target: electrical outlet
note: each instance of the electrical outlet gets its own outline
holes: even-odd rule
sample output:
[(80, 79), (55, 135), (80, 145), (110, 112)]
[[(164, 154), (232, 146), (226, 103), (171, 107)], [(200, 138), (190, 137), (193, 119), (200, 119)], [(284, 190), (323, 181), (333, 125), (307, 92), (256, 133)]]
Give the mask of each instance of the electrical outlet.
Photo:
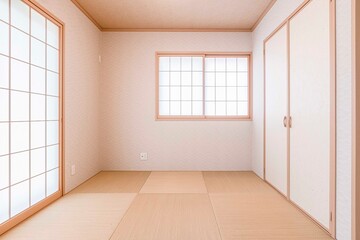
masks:
[(148, 156), (146, 152), (142, 152), (144, 153), (140, 153), (140, 160), (142, 160), (143, 161), (148, 159)]
[(73, 165), (71, 167), (71, 174), (72, 176), (76, 174), (76, 167), (77, 166)]

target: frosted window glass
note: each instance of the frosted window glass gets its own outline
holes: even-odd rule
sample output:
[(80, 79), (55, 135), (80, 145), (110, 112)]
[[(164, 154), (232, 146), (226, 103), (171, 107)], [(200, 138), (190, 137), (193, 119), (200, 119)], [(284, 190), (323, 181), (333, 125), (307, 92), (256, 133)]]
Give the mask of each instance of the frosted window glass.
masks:
[(11, 218), (28, 208), (30, 199), (29, 198), (29, 180), (23, 182), (11, 187)]
[(192, 85), (197, 86), (202, 86), (203, 84), (203, 76), (202, 72), (193, 72), (192, 75)]
[(216, 62), (215, 63), (216, 67), (216, 71), (225, 71), (226, 69), (226, 59), (224, 58), (216, 58)]
[(11, 183), (12, 185), (20, 182), (29, 178), (29, 168), (30, 166), (29, 161), (29, 157), (30, 151), (25, 151), (27, 152), (23, 152), (14, 154), (11, 155), (10, 163), (11, 161)]
[(213, 58), (205, 58), (205, 69), (208, 73), (208, 71), (212, 72), (210, 71), (215, 71), (215, 59)]
[(211, 116), (215, 115), (215, 102), (206, 102), (205, 107), (205, 114)]
[(4, 23), (0, 21), (0, 53), (5, 55), (9, 56), (9, 25)]
[(227, 73), (226, 78), (227, 83), (226, 81), (227, 86), (235, 86), (237, 85), (237, 81), (236, 77), (237, 77), (236, 73)]
[(14, 121), (28, 121), (29, 119), (29, 93), (11, 91), (11, 120)]
[(58, 50), (57, 50), (53, 48), (48, 46), (47, 49), (47, 69), (58, 73), (59, 65), (59, 55)]
[(46, 175), (47, 183), (47, 196), (49, 196), (54, 193), (58, 191), (59, 187), (59, 181), (58, 177), (59, 177), (58, 173), (59, 169), (55, 169), (47, 173)]
[(225, 116), (226, 114), (226, 102), (216, 102), (216, 115)]
[(45, 45), (44, 43), (37, 40), (35, 38), (31, 38), (31, 63), (34, 65), (45, 68), (46, 55), (45, 50)]
[(59, 119), (58, 114), (59, 116), (59, 104), (58, 97), (49, 97), (48, 95), (47, 100), (47, 120), (57, 120)]
[(181, 104), (181, 115), (192, 115), (192, 106), (191, 101), (182, 101)]
[(181, 100), (191, 100), (192, 98), (192, 88), (190, 87), (181, 87)]
[(181, 83), (181, 73), (179, 72), (171, 72), (170, 77), (170, 84), (173, 85), (179, 86)]
[(15, 122), (11, 123), (11, 153), (27, 150), (29, 149), (29, 123), (27, 122), (18, 122), (14, 123)]
[(171, 57), (170, 60), (170, 70), (173, 71), (180, 71), (181, 69), (181, 58), (179, 57)]
[(56, 48), (57, 49), (59, 49), (59, 27), (55, 25), (55, 24), (48, 20), (47, 21), (47, 43), (52, 46)]
[(169, 95), (170, 97), (169, 93), (170, 95), (169, 87), (160, 87), (159, 90), (159, 100), (169, 100)]
[(239, 58), (237, 59), (238, 67), (237, 71), (248, 71), (248, 59), (246, 58)]
[(0, 89), (0, 121), (9, 121), (9, 90), (6, 90)]
[(238, 102), (238, 115), (247, 116), (248, 114), (248, 103), (246, 102)]
[(0, 189), (2, 189), (9, 186), (9, 155), (4, 156), (0, 157)]
[(46, 153), (45, 148), (38, 148), (40, 149), (31, 150), (31, 175), (32, 177), (36, 175), (38, 175), (45, 172), (46, 170), (45, 165), (46, 167)]
[(9, 1), (7, 0), (0, 0), (0, 19), (8, 23), (9, 21)]
[(46, 127), (45, 122), (31, 122), (31, 148), (37, 148), (42, 147), (46, 145), (45, 140), (46, 136), (46, 132), (45, 131)]
[(31, 9), (31, 35), (35, 37), (40, 40), (45, 42), (46, 29), (45, 24), (46, 21), (44, 17), (35, 10), (33, 9)]
[(10, 154), (9, 153), (9, 123), (0, 123), (0, 155)]
[(203, 58), (201, 57), (193, 57), (192, 60), (192, 70), (195, 71), (203, 71)]
[(170, 115), (180, 115), (181, 113), (181, 106), (180, 101), (173, 101), (171, 102), (170, 103)]
[(31, 205), (33, 205), (44, 199), (46, 197), (45, 190), (45, 174), (43, 174), (31, 179)]
[(44, 95), (32, 94), (31, 95), (31, 119), (32, 121), (39, 120), (44, 120), (46, 119), (45, 115), (46, 111), (46, 105), (45, 101), (46, 99)]
[(237, 96), (236, 87), (228, 87), (227, 90), (226, 97), (227, 95), (227, 100), (230, 101), (235, 101), (237, 100)]
[(162, 115), (169, 115), (170, 112), (169, 109), (170, 106), (168, 101), (161, 101), (159, 104), (159, 114)]
[(215, 87), (206, 87), (205, 90), (205, 99), (208, 101), (214, 101), (215, 99)]
[(180, 100), (181, 96), (180, 95), (180, 87), (171, 87), (170, 90), (170, 99), (173, 100)]
[(215, 86), (215, 73), (206, 73), (205, 76), (205, 85), (208, 86)]
[(192, 92), (192, 99), (195, 100), (202, 100), (203, 98), (203, 88), (201, 87), (193, 87)]
[(216, 86), (226, 86), (226, 74), (224, 73), (218, 73), (217, 71), (216, 76)]
[(238, 87), (238, 100), (241, 101), (247, 101), (248, 97), (248, 88), (246, 87)]
[(46, 87), (45, 81), (46, 77), (45, 72), (45, 70), (34, 66), (31, 66), (31, 92), (36, 93), (45, 94), (46, 92), (45, 85)]
[(10, 218), (9, 213), (9, 189), (7, 188), (8, 189), (1, 190), (0, 193), (0, 224), (6, 221)]
[(11, 60), (11, 89), (19, 90), (24, 91), (29, 91), (29, 64), (25, 63), (15, 60)]
[(238, 73), (238, 86), (247, 86), (248, 84), (248, 74), (246, 73)]
[(170, 69), (170, 62), (169, 57), (159, 57), (159, 70), (162, 71), (169, 71)]
[(160, 72), (159, 75), (159, 85), (166, 85), (164, 86), (170, 85), (170, 73), (168, 72)]
[[(5, 88), (9, 88), (9, 58), (4, 56), (0, 55), (0, 87)], [(1, 47), (1, 43), (0, 41), (0, 45)]]
[(47, 161), (47, 171), (58, 167), (59, 165), (59, 147), (58, 145), (54, 145), (54, 146), (47, 147), (47, 153), (46, 151), (47, 157), (46, 156)]
[(181, 85), (191, 86), (192, 84), (192, 73), (190, 72), (182, 72), (181, 75)]
[(236, 58), (227, 58), (226, 61), (226, 71), (236, 71), (237, 69), (237, 63)]
[(26, 34), (14, 28), (11, 28), (11, 53), (12, 57), (26, 62), (29, 62), (29, 35)]
[(22, 30), (27, 33), (29, 33), (29, 22), (30, 16), (29, 18), (30, 10), (29, 6), (20, 0), (11, 0), (11, 24), (16, 27)]
[(227, 109), (227, 115), (229, 115), (233, 116), (237, 115), (237, 103), (235, 102), (227, 102), (227, 106), (226, 111)]
[(59, 142), (58, 130), (59, 131), (58, 121), (50, 121), (52, 122), (47, 122), (47, 145), (51, 145), (56, 144)]
[(226, 88), (224, 87), (217, 87), (216, 90), (216, 100), (219, 101), (225, 101), (226, 99)]
[(196, 101), (192, 102), (192, 114), (195, 115), (202, 115), (203, 113), (203, 102), (201, 101)]
[(191, 71), (192, 69), (192, 58), (190, 57), (182, 57), (181, 60), (181, 70), (184, 71)]

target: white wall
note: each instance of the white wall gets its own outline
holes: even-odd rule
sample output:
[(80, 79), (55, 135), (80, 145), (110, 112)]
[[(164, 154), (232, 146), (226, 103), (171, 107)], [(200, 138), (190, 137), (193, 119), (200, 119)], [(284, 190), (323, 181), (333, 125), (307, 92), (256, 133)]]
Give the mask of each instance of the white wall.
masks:
[[(224, 52), (251, 51), (252, 43), (250, 33), (151, 33), (143, 32), (141, 33), (103, 33), (102, 52), (102, 64), (100, 93), (100, 112), (101, 152), (100, 156), (105, 170), (251, 170), (251, 121), (155, 121), (155, 51), (220, 51)], [(148, 152), (149, 161), (139, 161), (139, 152)]]
[[(347, 240), (351, 238), (351, 1), (347, 0), (336, 0), (337, 14), (337, 239), (342, 240)], [(252, 153), (252, 165), (253, 169), (259, 176), (263, 177), (263, 96), (264, 92), (263, 77), (263, 40), (280, 25), (282, 21), (292, 13), (304, 0), (278, 0), (253, 33), (254, 74), (254, 111)]]
[[(65, 137), (64, 141), (65, 145), (65, 192), (69, 191), (93, 175), (100, 171), (99, 156), (98, 125), (98, 85), (100, 74), (100, 66), (98, 61), (101, 33), (85, 15), (69, 0), (37, 0), (40, 4), (65, 23), (64, 82), (64, 99)], [(77, 173), (73, 176), (70, 175), (70, 168), (71, 164), (76, 164)]]

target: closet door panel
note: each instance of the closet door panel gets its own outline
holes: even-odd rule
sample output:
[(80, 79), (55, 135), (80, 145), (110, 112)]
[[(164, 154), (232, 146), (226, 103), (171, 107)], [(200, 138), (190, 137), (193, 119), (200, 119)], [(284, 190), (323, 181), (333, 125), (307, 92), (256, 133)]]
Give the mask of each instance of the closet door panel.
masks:
[(284, 125), (284, 117), (287, 116), (288, 98), (288, 61), (287, 40), (288, 36), (287, 25), (285, 25), (268, 40), (265, 45), (265, 129), (265, 179), (276, 188), (285, 195), (287, 195), (287, 145), (287, 129)]
[(329, 204), (330, 188), (330, 30), (330, 0), (313, 0), (290, 21), (290, 114), (292, 118), (292, 125), (290, 139), (290, 199), (314, 218), (325, 227), (329, 229), (329, 222), (330, 208)]

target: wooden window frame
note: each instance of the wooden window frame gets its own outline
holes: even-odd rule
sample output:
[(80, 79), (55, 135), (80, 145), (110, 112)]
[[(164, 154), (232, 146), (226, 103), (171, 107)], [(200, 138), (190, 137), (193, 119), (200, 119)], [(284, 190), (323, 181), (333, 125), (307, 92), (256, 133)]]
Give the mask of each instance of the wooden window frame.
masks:
[(59, 55), (59, 109), (59, 128), (58, 132), (59, 136), (59, 162), (58, 191), (47, 197), (42, 200), (13, 217), (1, 224), (0, 225), (0, 236), (4, 233), (17, 225), (60, 198), (64, 195), (64, 187), (65, 183), (64, 176), (64, 123), (63, 118), (64, 114), (64, 90), (63, 86), (64, 76), (64, 34), (65, 24), (58, 18), (41, 5), (35, 0), (21, 0), (26, 4), (32, 9), (33, 9), (57, 26), (59, 27), (59, 49), (58, 47)]
[[(156, 52), (155, 55), (155, 82), (156, 90), (155, 107), (155, 120), (160, 121), (207, 121), (211, 120), (228, 121), (252, 121), (252, 81), (253, 74), (252, 73), (252, 52)], [(203, 57), (203, 71), (202, 69), (203, 77), (203, 115), (195, 116), (187, 115), (160, 115), (159, 112), (159, 57), (191, 57)], [(248, 57), (248, 115), (244, 116), (209, 116), (205, 115), (205, 57), (210, 57), (214, 58), (219, 57), (223, 58), (230, 57)]]

